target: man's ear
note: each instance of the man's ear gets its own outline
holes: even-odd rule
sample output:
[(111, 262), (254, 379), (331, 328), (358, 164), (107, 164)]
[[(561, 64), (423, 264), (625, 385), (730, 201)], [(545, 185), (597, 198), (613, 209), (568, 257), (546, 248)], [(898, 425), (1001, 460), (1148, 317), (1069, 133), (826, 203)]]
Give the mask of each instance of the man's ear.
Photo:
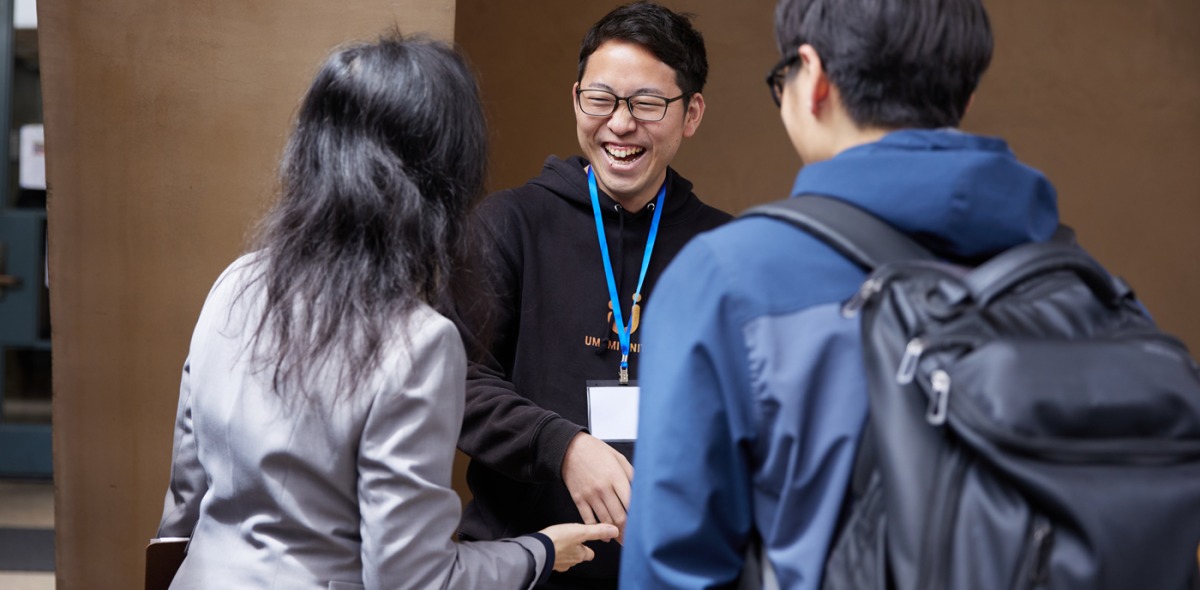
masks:
[(705, 104), (704, 97), (699, 93), (695, 93), (688, 99), (688, 104), (684, 122), (683, 133), (683, 137), (692, 137), (698, 128), (702, 119), (705, 108)]
[(578, 93), (579, 83), (577, 82), (572, 85), (571, 91), (571, 102), (573, 110), (577, 109), (578, 106), (577, 91)]
[(819, 55), (811, 45), (805, 43), (797, 50), (800, 57), (800, 65), (803, 70), (805, 82), (802, 86), (802, 99), (805, 108), (815, 115), (830, 97), (831, 91), (831, 84), (826, 73), (823, 68), (823, 63)]

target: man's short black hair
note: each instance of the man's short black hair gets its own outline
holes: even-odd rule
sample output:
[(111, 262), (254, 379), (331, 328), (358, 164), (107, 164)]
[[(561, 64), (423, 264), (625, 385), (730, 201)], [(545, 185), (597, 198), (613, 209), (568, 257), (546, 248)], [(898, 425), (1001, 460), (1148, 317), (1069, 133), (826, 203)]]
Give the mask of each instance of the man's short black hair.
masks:
[(981, 0), (780, 0), (775, 13), (776, 39), (782, 55), (793, 55), (803, 43), (814, 47), (850, 116), (858, 126), (888, 128), (933, 128), (958, 126), (972, 95), (992, 58), (993, 40), (989, 20)]
[(640, 1), (619, 7), (607, 14), (592, 26), (583, 39), (580, 50), (577, 82), (582, 81), (589, 57), (606, 41), (617, 40), (635, 43), (644, 47), (676, 72), (676, 83), (685, 94), (702, 92), (707, 79), (708, 67), (703, 37), (691, 24), (690, 15), (677, 13), (652, 2)]

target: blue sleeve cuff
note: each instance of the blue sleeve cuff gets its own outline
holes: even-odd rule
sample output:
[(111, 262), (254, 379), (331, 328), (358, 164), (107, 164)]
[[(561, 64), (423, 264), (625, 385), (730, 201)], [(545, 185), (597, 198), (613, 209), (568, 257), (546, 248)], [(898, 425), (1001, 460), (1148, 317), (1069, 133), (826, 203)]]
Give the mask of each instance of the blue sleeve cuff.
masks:
[(545, 548), (546, 554), (545, 564), (541, 573), (534, 585), (539, 586), (545, 583), (549, 578), (553, 570), (556, 555), (554, 545), (548, 536), (540, 532), (536, 532), (525, 535), (536, 539), (542, 543)]

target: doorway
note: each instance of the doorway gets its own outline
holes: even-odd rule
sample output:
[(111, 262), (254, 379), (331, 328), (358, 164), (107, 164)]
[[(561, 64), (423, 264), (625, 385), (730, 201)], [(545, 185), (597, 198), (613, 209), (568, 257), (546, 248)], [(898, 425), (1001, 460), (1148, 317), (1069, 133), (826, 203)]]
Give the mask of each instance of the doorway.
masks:
[(9, 140), (0, 142), (0, 168), (0, 478), (49, 478), (52, 473), (51, 444), (51, 365), (49, 305), (47, 273), (47, 222), (42, 107), (36, 19), (22, 17), (21, 5), (0, 15), (0, 129)]

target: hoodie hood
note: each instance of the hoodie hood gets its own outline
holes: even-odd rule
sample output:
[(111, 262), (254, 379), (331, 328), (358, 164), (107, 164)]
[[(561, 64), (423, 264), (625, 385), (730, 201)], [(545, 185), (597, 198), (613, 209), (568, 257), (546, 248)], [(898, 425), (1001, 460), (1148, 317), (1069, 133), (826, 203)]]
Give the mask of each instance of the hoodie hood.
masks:
[(878, 216), (900, 230), (914, 236), (936, 252), (951, 257), (968, 259), (986, 256), (1023, 242), (1048, 240), (1058, 226), (1057, 192), (1042, 173), (1019, 162), (1002, 139), (965, 134), (956, 130), (904, 130), (888, 134), (879, 141), (846, 150), (830, 160), (805, 166), (798, 175), (791, 195), (815, 194), (842, 199)]
[[(545, 161), (540, 175), (528, 183), (543, 188), (566, 200), (591, 209), (590, 195), (585, 167), (589, 164), (587, 160), (579, 156), (573, 156), (564, 160), (552, 155)], [(674, 212), (682, 209), (692, 197), (692, 183), (675, 172), (672, 168), (668, 167), (666, 176), (667, 194), (665, 200), (664, 216), (669, 217)], [(619, 204), (600, 189), (598, 194), (602, 210), (610, 214), (614, 213), (614, 206)], [(636, 215), (643, 212), (628, 212)], [(668, 222), (665, 217), (663, 223)]]

